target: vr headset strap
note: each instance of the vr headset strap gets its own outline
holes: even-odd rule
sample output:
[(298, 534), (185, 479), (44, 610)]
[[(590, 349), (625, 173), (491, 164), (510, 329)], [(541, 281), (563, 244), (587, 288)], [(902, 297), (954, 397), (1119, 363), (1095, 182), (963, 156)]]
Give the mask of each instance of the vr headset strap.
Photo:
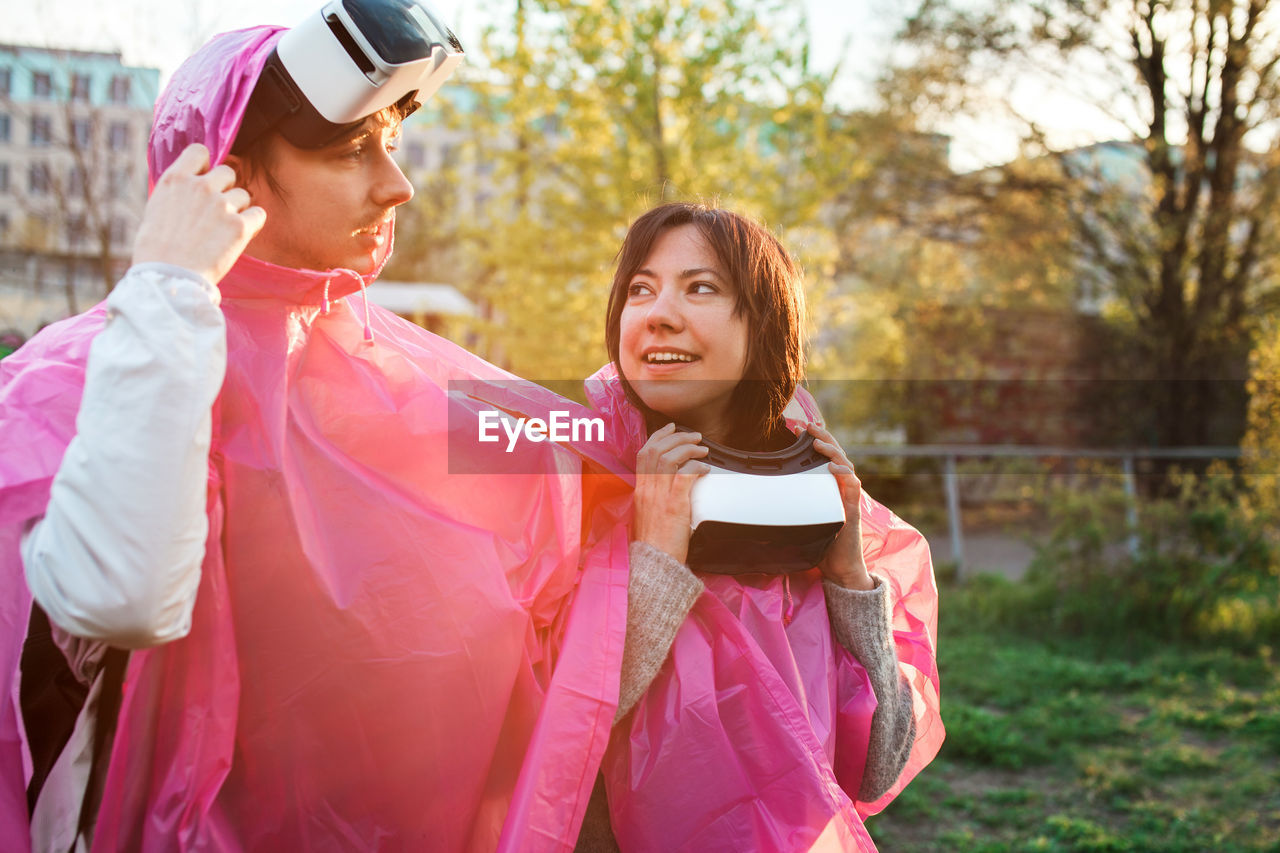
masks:
[(284, 117), (298, 111), (302, 106), (302, 100), (292, 81), (288, 80), (274, 53), (262, 71), (236, 137), (232, 150), (232, 154), (240, 154)]

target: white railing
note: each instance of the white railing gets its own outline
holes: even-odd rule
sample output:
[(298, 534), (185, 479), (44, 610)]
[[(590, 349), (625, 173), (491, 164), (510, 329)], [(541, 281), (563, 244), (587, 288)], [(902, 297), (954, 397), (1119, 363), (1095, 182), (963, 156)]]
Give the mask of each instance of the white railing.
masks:
[[(956, 461), (961, 458), (1058, 458), (1120, 460), (1127, 502), (1128, 528), (1135, 532), (1137, 525), (1136, 461), (1142, 459), (1179, 460), (1220, 459), (1239, 459), (1243, 453), (1239, 448), (1210, 446), (1171, 448), (1077, 448), (1041, 446), (995, 445), (912, 445), (894, 446), (853, 444), (844, 446), (846, 455), (856, 463), (859, 458), (873, 457), (942, 459), (944, 463), (944, 482), (952, 557), (959, 579), (964, 573), (964, 541), (959, 494), (959, 477)], [(1139, 544), (1136, 533), (1131, 533), (1128, 544), (1131, 553), (1136, 553)]]

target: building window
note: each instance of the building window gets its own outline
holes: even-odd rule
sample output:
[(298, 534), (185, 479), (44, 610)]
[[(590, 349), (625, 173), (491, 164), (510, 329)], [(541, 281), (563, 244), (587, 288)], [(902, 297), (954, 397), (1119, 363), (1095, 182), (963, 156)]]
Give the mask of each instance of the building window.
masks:
[(10, 115), (6, 113), (0, 113), (0, 142), (9, 142), (11, 134), (11, 122)]
[(129, 184), (129, 174), (126, 169), (117, 167), (110, 170), (108, 174), (108, 193), (109, 197), (116, 200), (120, 200), (125, 198), (128, 192)]
[(120, 217), (113, 217), (110, 222), (109, 231), (109, 235), (110, 243), (114, 246), (124, 246), (128, 241), (128, 226), (126, 221)]
[(67, 238), (71, 246), (77, 246), (85, 241), (88, 232), (86, 219), (83, 214), (74, 214), (67, 220)]
[(443, 169), (447, 169), (455, 165), (457, 158), (457, 146), (447, 143), (440, 146), (439, 151), (439, 168)]
[(426, 151), (426, 145), (420, 141), (411, 141), (405, 146), (407, 163), (411, 168), (420, 169), (425, 167), (427, 158)]
[(44, 72), (34, 72), (32, 86), (34, 96), (40, 98), (52, 98), (52, 79), (51, 74)]
[(128, 76), (122, 75), (114, 75), (111, 80), (109, 94), (109, 100), (115, 104), (127, 104), (129, 101), (131, 80)]
[(30, 131), (30, 144), (34, 146), (42, 146), (49, 145), (52, 141), (52, 122), (50, 116), (33, 115), (31, 120)]
[(86, 189), (85, 170), (78, 166), (73, 166), (68, 175), (68, 197), (75, 199), (84, 198)]
[(116, 151), (121, 151), (126, 149), (129, 144), (129, 127), (127, 123), (123, 122), (112, 122), (109, 128), (108, 139), (108, 145), (111, 150)]
[(11, 95), (12, 73), (11, 67), (0, 67), (0, 95)]
[(76, 73), (72, 75), (71, 96), (71, 101), (80, 101), (87, 102), (90, 98), (90, 75), (81, 73)]
[(92, 131), (92, 125), (90, 120), (85, 118), (71, 120), (71, 136), (74, 146), (82, 150), (86, 149), (91, 145)]
[(33, 195), (48, 195), (51, 185), (49, 166), (44, 163), (32, 163), (29, 169), (28, 192)]
[(10, 168), (8, 163), (0, 163), (0, 193), (8, 193), (10, 189)]

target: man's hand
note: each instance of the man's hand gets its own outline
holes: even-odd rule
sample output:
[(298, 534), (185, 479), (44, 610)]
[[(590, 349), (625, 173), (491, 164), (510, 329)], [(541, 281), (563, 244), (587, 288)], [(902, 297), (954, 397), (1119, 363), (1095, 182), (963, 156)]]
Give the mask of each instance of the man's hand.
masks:
[(248, 192), (234, 185), (236, 173), (226, 164), (209, 169), (209, 151), (201, 144), (192, 144), (185, 149), (159, 179), (146, 205), (134, 246), (133, 263), (162, 262), (192, 270), (215, 286), (234, 264), (248, 243), (264, 225), (267, 216), (262, 208), (252, 205)]

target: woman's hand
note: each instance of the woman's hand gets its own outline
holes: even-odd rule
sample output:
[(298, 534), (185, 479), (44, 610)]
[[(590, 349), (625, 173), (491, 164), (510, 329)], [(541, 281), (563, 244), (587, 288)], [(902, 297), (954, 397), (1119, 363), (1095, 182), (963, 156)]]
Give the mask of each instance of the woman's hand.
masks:
[(824, 427), (811, 423), (806, 430), (815, 437), (815, 448), (832, 460), (829, 469), (837, 481), (845, 511), (846, 522), (820, 563), (819, 568), (825, 578), (841, 586), (853, 589), (869, 590), (875, 588), (863, 558), (860, 509), (861, 485), (853, 466), (836, 440)]
[(654, 432), (638, 454), (636, 466), (635, 508), (632, 532), (633, 541), (645, 542), (664, 551), (681, 562), (686, 562), (691, 530), (691, 492), (694, 482), (709, 470), (709, 466), (698, 460), (709, 452), (707, 447), (698, 444), (702, 436), (695, 432), (677, 433), (673, 423)]

